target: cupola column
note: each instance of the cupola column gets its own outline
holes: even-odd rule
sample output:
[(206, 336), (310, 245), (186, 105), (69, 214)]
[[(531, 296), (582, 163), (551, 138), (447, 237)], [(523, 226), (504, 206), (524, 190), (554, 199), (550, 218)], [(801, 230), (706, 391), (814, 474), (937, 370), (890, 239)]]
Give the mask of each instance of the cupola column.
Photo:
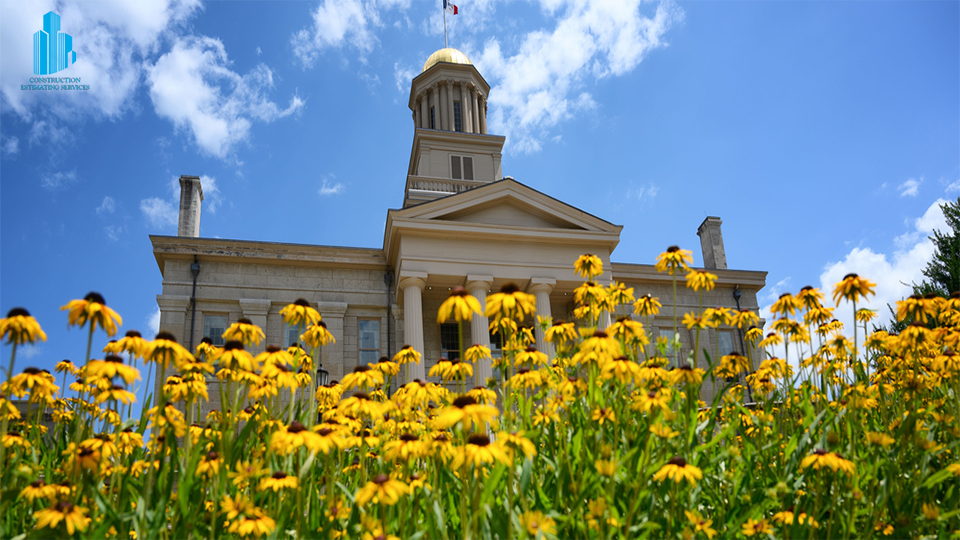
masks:
[(470, 85), (467, 83), (461, 83), (460, 87), (461, 103), (461, 122), (464, 133), (473, 133), (472, 124), (472, 118), (470, 92)]
[(445, 129), (448, 131), (454, 131), (455, 129), (453, 113), (453, 87), (454, 83), (453, 80), (448, 79), (446, 82), (446, 91), (447, 99), (446, 101), (448, 114), (448, 118), (445, 124)]
[(471, 105), (471, 110), (472, 128), (471, 132), (476, 133), (481, 133), (479, 117), (478, 91), (475, 87), (471, 85), (470, 93), (471, 97), (470, 103)]
[(479, 110), (478, 112), (479, 116), (480, 134), (487, 134), (486, 115), (486, 97), (481, 95), (479, 98)]
[(419, 106), (421, 113), (420, 117), (421, 121), (418, 127), (423, 128), (429, 128), (429, 118), (428, 113), (429, 101), (428, 92), (421, 92)]

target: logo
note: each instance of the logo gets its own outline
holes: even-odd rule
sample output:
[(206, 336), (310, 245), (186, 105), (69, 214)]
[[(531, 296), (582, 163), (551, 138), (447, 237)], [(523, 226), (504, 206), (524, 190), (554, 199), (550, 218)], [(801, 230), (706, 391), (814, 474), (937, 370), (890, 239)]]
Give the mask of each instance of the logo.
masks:
[(43, 16), (43, 29), (34, 33), (33, 73), (37, 75), (48, 75), (56, 73), (65, 69), (76, 62), (77, 54), (72, 48), (72, 36), (60, 31), (61, 19), (59, 14), (51, 11)]

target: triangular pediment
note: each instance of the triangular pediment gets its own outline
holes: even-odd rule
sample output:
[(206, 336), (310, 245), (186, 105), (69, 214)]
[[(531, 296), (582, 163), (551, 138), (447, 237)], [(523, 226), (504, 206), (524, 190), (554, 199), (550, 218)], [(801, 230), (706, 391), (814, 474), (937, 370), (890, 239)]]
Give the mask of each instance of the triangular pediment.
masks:
[(622, 227), (615, 225), (540, 192), (511, 179), (506, 179), (467, 191), (394, 212), (395, 218), (448, 222), (469, 223), (515, 228), (544, 229), (554, 229), (618, 233)]

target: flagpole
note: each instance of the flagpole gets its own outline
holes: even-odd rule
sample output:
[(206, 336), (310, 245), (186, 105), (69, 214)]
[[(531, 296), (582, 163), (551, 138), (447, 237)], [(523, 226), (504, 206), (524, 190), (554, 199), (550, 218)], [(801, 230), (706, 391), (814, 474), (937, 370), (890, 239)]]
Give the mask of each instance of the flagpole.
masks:
[(442, 4), (443, 17), (444, 29), (444, 38), (445, 48), (447, 48), (448, 47), (447, 38), (446, 17), (445, 16), (446, 12), (445, 5)]

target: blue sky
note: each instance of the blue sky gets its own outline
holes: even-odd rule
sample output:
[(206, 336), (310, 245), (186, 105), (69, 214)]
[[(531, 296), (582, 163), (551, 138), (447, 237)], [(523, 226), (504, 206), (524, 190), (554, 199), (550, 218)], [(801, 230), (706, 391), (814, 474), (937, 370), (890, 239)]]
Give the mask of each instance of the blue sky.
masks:
[[(651, 263), (669, 244), (691, 249), (700, 263), (697, 227), (706, 215), (721, 215), (729, 267), (769, 271), (761, 304), (808, 284), (828, 288), (850, 270), (880, 282), (874, 308), (899, 298), (930, 258), (929, 232), (944, 223), (935, 203), (960, 196), (960, 10), (958, 2), (630, 2), (463, 0), (448, 27), (451, 46), (464, 50), (490, 84), (490, 132), (507, 135), (503, 174), (624, 227), (614, 261)], [(95, 289), (124, 317), (124, 329), (151, 331), (161, 279), (147, 235), (176, 233), (176, 178), (183, 173), (205, 176), (201, 236), (380, 248), (387, 209), (400, 206), (414, 127), (407, 104), (410, 83), (429, 54), (444, 45), (438, 2), (403, 0), (323, 2), (202, 2), (193, 0), (70, 2), (1, 0), (0, 16), (0, 311), (23, 305), (36, 316), (51, 340), (21, 353), (18, 365), (50, 368), (63, 357), (82, 361), (85, 333), (68, 327), (60, 306)], [(62, 31), (72, 34), (78, 62), (56, 76), (81, 77), (89, 92), (21, 91), (32, 75), (32, 36), (50, 9), (62, 15)]]

